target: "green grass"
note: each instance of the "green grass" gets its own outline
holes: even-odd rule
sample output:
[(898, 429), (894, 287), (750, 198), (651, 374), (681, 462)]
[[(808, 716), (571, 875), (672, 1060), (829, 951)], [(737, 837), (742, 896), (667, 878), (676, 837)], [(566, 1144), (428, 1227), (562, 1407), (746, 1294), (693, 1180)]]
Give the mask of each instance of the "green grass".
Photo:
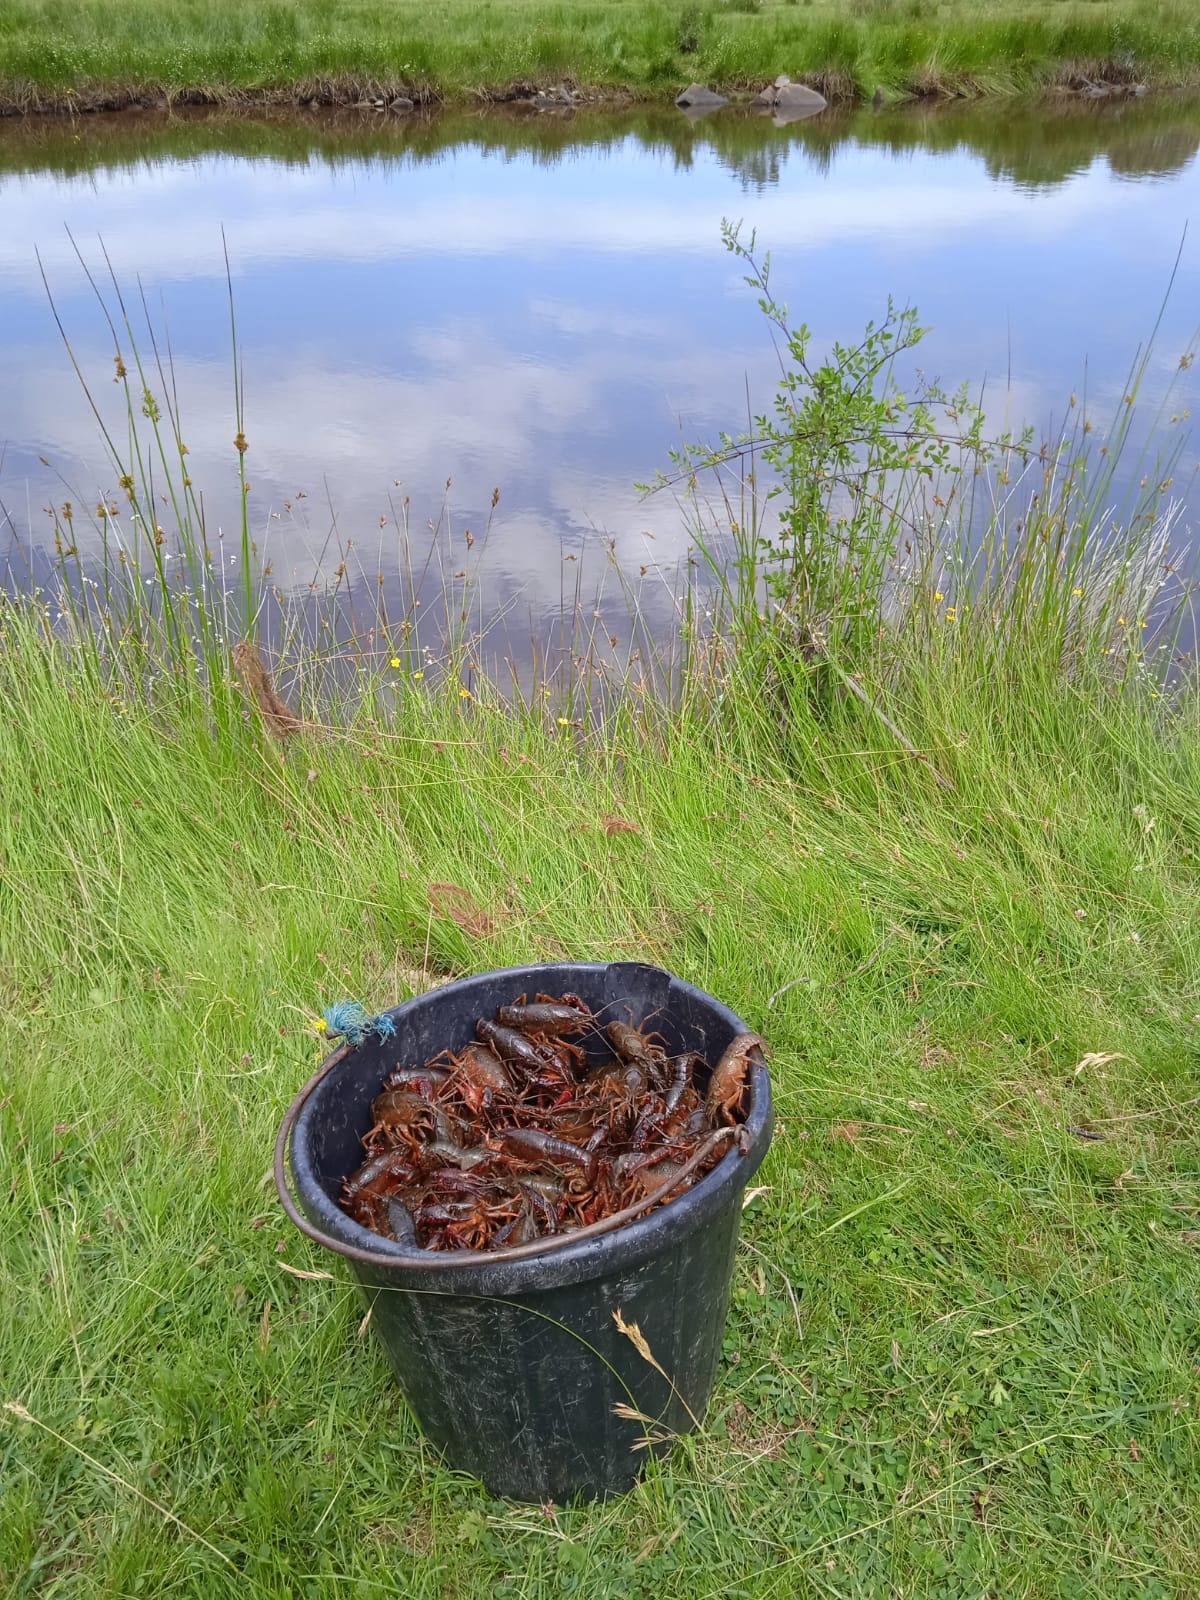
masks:
[(565, 78), (598, 89), (662, 97), (695, 77), (725, 87), (758, 86), (782, 71), (820, 83), (834, 94), (1008, 92), (1092, 77), (1169, 85), (1195, 81), (1200, 60), (1200, 20), (1184, 0), (892, 0), (620, 0), (447, 0), (436, 8), (410, 0), (210, 0), (5, 0), (0, 10), (0, 104), (14, 110), (117, 103), (139, 97), (350, 98), (379, 89), (405, 87), (436, 98), (468, 99), (523, 83), (552, 84)]
[[(10, 1595), (369, 1596), (1194, 1595), (1198, 1544), (1195, 1330), (1200, 1304), (1196, 1097), (1200, 1092), (1197, 706), (995, 664), (953, 626), (893, 695), (891, 712), (955, 785), (946, 793), (855, 700), (781, 729), (762, 701), (621, 711), (603, 735), (416, 686), (350, 724), (277, 748), (248, 725), (216, 739), (198, 696), (155, 710), (102, 691), (86, 652), (50, 650), (28, 612), (8, 612), (0, 661), (2, 1057), (0, 1263), (0, 1400), (22, 1404), (38, 1423), (0, 1413), (0, 1567)], [(439, 1466), (414, 1429), (345, 1280), (289, 1276), (332, 1265), (283, 1223), (267, 1177), (275, 1122), (320, 1050), (308, 1019), (343, 993), (382, 1005), (457, 971), (561, 955), (650, 958), (719, 994), (772, 1041), (780, 1129), (745, 1222), (722, 1372), (706, 1428), (621, 1502), (548, 1514), (501, 1505)], [(480, 940), (430, 910), (428, 883), (466, 884), (496, 921)], [(607, 837), (610, 810), (642, 831)]]

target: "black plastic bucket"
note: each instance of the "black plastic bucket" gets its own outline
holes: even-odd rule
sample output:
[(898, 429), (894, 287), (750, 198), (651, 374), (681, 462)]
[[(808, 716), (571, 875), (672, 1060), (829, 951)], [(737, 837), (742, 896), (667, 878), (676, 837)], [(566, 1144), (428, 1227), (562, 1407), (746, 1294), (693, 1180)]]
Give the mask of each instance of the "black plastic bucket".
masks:
[[(342, 1178), (360, 1164), (370, 1104), (386, 1071), (398, 1063), (421, 1063), (448, 1045), (461, 1046), (473, 1037), (474, 1023), (522, 993), (573, 991), (608, 1017), (649, 1022), (674, 1052), (695, 1048), (713, 1062), (746, 1025), (717, 1000), (661, 970), (637, 963), (534, 965), (492, 972), (449, 984), (391, 1010), (396, 1035), (336, 1052), (293, 1104), (280, 1130), (275, 1171), (285, 1209), (305, 1233), (349, 1259), (372, 1311), (371, 1321), (419, 1423), (453, 1466), (475, 1474), (497, 1495), (538, 1502), (607, 1495), (631, 1488), (647, 1456), (699, 1422), (708, 1401), (720, 1351), (744, 1188), (766, 1153), (773, 1128), (769, 1082), (760, 1054), (753, 1059), (748, 1119), (731, 1149), (703, 1179), (660, 1208), (609, 1233), (489, 1253), (420, 1251), (387, 1240), (354, 1223), (335, 1201)], [(618, 1328), (616, 1314), (639, 1329), (665, 1378)], [(283, 1161), (289, 1133), (292, 1169), (303, 1217), (288, 1194)]]

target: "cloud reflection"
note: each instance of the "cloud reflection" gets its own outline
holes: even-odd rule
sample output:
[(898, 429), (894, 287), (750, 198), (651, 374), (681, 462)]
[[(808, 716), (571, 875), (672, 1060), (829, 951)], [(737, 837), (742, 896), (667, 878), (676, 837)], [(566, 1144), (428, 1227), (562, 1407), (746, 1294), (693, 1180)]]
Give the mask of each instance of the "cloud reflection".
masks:
[[(1116, 401), (1136, 342), (1148, 327), (1200, 184), (1194, 165), (1154, 182), (1119, 179), (1098, 160), (1049, 190), (1022, 189), (963, 148), (891, 151), (852, 140), (816, 154), (799, 142), (775, 153), (772, 183), (749, 198), (729, 165), (701, 146), (687, 166), (633, 140), (579, 150), (556, 166), (453, 147), (435, 164), (350, 161), (336, 167), (214, 155), (74, 178), (40, 174), (0, 178), (0, 329), (7, 377), (0, 394), (1, 494), (36, 540), (44, 527), (37, 508), (66, 492), (39, 462), (46, 455), (88, 501), (115, 484), (44, 301), (35, 252), (40, 252), (84, 370), (121, 431), (110, 349), (63, 226), (69, 226), (92, 263), (101, 233), (123, 287), (144, 284), (158, 327), (169, 326), (192, 475), (203, 485), (213, 530), (236, 518), (235, 465), (222, 228), (233, 264), (247, 382), (247, 426), (256, 528), (269, 540), (277, 580), (304, 584), (350, 540), (365, 573), (398, 559), (392, 515), (406, 494), (416, 544), (439, 519), (443, 484), (453, 479), (454, 529), (483, 528), (493, 485), (503, 492), (489, 547), (475, 556), (496, 596), (544, 620), (561, 602), (565, 557), (587, 551), (596, 585), (611, 581), (607, 539), (623, 572), (655, 587), (686, 558), (689, 532), (670, 498), (644, 503), (632, 486), (665, 465), (673, 444), (745, 425), (748, 409), (767, 405), (778, 365), (751, 298), (719, 242), (721, 217), (742, 214), (774, 256), (777, 287), (822, 344), (856, 336), (888, 296), (915, 300), (934, 329), (920, 363), (949, 383), (990, 377), (992, 409), (1038, 423), (1060, 408), (1090, 359), (1090, 391)], [(1182, 343), (1200, 280), (1186, 256), (1163, 340)], [(1176, 350), (1153, 375), (1159, 393)]]

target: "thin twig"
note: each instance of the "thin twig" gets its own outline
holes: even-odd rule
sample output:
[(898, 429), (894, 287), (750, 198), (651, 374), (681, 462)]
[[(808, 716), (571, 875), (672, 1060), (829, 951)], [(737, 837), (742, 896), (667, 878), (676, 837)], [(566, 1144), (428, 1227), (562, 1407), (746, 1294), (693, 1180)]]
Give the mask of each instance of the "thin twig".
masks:
[(814, 982), (810, 976), (800, 976), (788, 982), (770, 996), (767, 1002), (767, 1008), (772, 1007), (778, 999), (797, 985)]
[(875, 716), (910, 756), (924, 764), (940, 787), (949, 792), (955, 792), (955, 784), (932, 763), (929, 757), (915, 746), (897, 725), (871, 697), (861, 684), (839, 667), (819, 641), (813, 638), (812, 645), (843, 685)]

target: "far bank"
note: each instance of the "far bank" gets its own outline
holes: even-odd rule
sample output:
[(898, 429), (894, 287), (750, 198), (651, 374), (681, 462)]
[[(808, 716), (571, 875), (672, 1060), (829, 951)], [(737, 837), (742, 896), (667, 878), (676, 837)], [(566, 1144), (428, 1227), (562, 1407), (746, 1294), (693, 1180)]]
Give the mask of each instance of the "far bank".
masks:
[(13, 0), (0, 33), (0, 114), (85, 112), (167, 104), (346, 105), (403, 113), (421, 105), (533, 101), (585, 103), (671, 102), (686, 85), (699, 82), (728, 97), (749, 97), (784, 73), (834, 101), (1010, 95), (1057, 88), (1092, 98), (1200, 83), (1200, 15), (1174, 0), (993, 0), (922, 5), (910, 0), (728, 0), (719, 4), (600, 0), (574, 7), (547, 0), (448, 0), (438, 8), (418, 7), (413, 0), (365, 0), (333, 9), (323, 0), (265, 0), (236, 7), (231, 0), (184, 0), (168, 8), (153, 0), (84, 0), (67, 10), (41, 0)]

